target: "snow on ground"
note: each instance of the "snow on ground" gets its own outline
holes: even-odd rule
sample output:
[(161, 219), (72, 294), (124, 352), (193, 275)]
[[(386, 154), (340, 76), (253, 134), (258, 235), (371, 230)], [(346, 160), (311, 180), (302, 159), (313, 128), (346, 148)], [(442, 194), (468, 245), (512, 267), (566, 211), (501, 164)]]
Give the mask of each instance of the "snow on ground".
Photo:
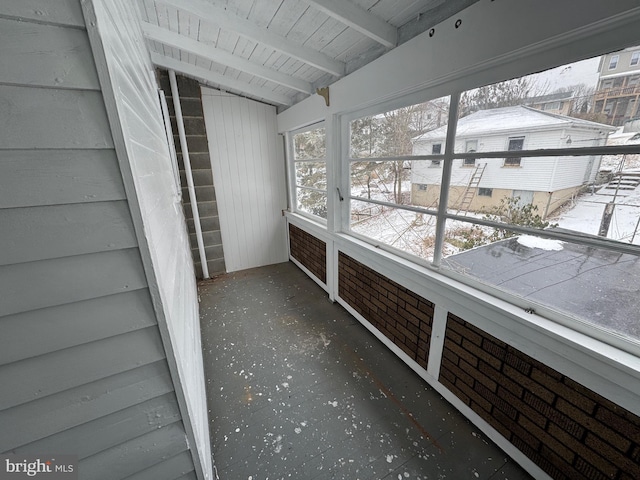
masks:
[[(352, 231), (398, 249), (428, 260), (432, 259), (435, 240), (436, 219), (432, 216), (405, 210), (386, 208), (375, 205), (356, 202), (359, 208), (366, 206), (366, 214), (361, 216), (358, 221), (352, 221)], [(606, 204), (614, 200), (614, 196), (595, 193), (585, 193), (563, 208), (561, 213), (548, 219), (559, 227), (593, 235), (598, 234), (603, 212)], [(607, 236), (609, 238), (630, 243), (633, 237), (633, 244), (640, 245), (640, 186), (625, 196), (618, 195), (615, 199), (616, 205)], [(458, 221), (448, 221), (447, 226), (448, 236), (465, 239), (475, 234), (470, 230), (471, 224)], [(467, 248), (458, 242), (445, 244), (445, 255), (455, 254)], [(482, 231), (489, 235), (493, 229), (475, 226), (477, 232)], [(468, 218), (483, 217), (479, 214), (467, 213)], [(548, 244), (545, 248), (552, 248), (552, 244)]]
[(562, 245), (564, 242), (556, 240), (542, 238), (534, 236), (527, 235), (523, 235), (518, 238), (517, 242), (522, 245), (531, 248), (536, 248), (549, 251), (558, 251), (563, 249)]
[[(605, 205), (614, 200), (614, 195), (602, 195), (597, 194), (585, 194), (578, 198), (574, 206), (561, 214), (558, 218), (553, 220), (560, 227), (594, 235), (597, 235)], [(616, 205), (607, 237), (613, 239), (630, 243), (633, 236), (633, 244), (640, 244), (640, 231), (636, 232), (639, 228), (638, 223), (640, 216), (640, 186), (627, 196), (618, 196), (615, 200)]]

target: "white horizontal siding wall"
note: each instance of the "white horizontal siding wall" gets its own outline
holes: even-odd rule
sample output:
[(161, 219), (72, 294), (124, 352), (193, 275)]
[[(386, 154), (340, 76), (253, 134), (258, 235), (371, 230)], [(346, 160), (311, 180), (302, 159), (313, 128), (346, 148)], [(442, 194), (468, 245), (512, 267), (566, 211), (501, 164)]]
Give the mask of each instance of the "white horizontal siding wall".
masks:
[[(485, 188), (493, 188), (536, 191), (550, 191), (556, 161), (555, 157), (530, 157), (521, 159), (521, 167), (504, 167), (504, 158), (476, 159), (476, 165), (486, 164), (479, 186)], [(561, 131), (543, 132), (520, 133), (484, 136), (473, 139), (478, 141), (478, 152), (487, 151), (507, 151), (510, 137), (525, 137), (524, 149), (537, 148), (557, 148)], [(429, 161), (414, 161), (412, 168), (412, 183), (441, 184), (442, 167), (435, 167)], [(466, 186), (474, 169), (469, 167), (462, 167), (463, 160), (454, 160), (451, 175), (451, 185), (458, 186)], [(414, 154), (430, 154), (432, 142), (420, 142), (415, 145)], [(456, 144), (456, 152), (464, 152), (465, 140), (457, 139)]]
[[(599, 165), (599, 159), (594, 156), (584, 156), (580, 157), (559, 157), (557, 163), (552, 185), (554, 191), (577, 186), (594, 181)], [(581, 147), (588, 147), (604, 145), (606, 133), (601, 133), (597, 130), (566, 129), (565, 137), (571, 137), (571, 144), (567, 145), (566, 140), (562, 146)]]
[(0, 382), (0, 452), (75, 454), (80, 460), (80, 478), (113, 479), (139, 475), (161, 465), (152, 478), (172, 479), (195, 474), (163, 339), (158, 324), (129, 198), (114, 145), (80, 0), (28, 0), (0, 3), (0, 149)]
[(226, 268), (229, 272), (287, 261), (288, 257), (287, 251), (285, 219), (281, 211), (287, 208), (286, 197), (285, 170), (281, 139), (277, 134), (275, 108), (271, 106), (211, 89), (202, 87), (202, 98), (218, 208)]
[[(158, 87), (153, 68), (139, 24), (139, 13), (135, 3), (123, 0), (83, 1), (84, 12), (101, 83), (126, 190), (139, 243), (142, 260), (175, 388), (198, 478), (213, 478), (200, 331), (196, 283), (185, 220), (177, 188), (158, 95)], [(171, 454), (175, 446), (188, 441), (172, 426), (171, 437), (146, 444), (151, 450), (158, 449), (155, 463)], [(154, 467), (153, 454), (146, 458), (140, 458), (140, 465), (149, 468)], [(94, 464), (95, 468), (108, 464), (108, 457)]]

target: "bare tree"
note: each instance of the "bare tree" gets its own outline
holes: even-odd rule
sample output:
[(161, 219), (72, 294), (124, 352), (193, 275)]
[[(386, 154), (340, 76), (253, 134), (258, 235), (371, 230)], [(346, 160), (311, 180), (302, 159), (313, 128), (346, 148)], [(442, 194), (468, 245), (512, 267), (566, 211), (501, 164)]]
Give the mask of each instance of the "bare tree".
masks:
[(459, 117), (461, 118), (477, 111), (512, 106), (521, 105), (526, 98), (543, 94), (543, 87), (533, 85), (529, 78), (525, 77), (520, 78), (480, 87), (476, 89), (464, 92), (461, 96), (459, 106)]

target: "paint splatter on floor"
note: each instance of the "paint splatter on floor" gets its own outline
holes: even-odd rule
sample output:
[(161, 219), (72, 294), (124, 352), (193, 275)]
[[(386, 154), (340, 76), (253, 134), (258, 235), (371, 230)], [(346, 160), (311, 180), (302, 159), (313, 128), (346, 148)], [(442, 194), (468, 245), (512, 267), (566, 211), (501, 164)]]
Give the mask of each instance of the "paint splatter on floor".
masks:
[(341, 307), (330, 302), (324, 292), (293, 264), (287, 263), (225, 275), (199, 285), (203, 349), (214, 461), (221, 479), (277, 480), (286, 479), (322, 480), (332, 478), (369, 480), (414, 478), (420, 480), (474, 478), (497, 480), (530, 478), (470, 424), (419, 377)]

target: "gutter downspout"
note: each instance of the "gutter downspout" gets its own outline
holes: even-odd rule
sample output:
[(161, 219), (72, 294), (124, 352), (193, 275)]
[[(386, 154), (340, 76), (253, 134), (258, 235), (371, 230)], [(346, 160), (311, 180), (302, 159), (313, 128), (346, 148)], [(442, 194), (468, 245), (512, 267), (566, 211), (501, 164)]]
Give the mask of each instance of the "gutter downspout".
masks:
[(199, 214), (194, 183), (185, 132), (182, 112), (180, 103), (175, 71), (169, 70), (169, 77), (176, 120), (185, 170), (192, 213), (194, 221), (195, 230), (201, 265), (204, 279), (210, 279), (208, 268)]

